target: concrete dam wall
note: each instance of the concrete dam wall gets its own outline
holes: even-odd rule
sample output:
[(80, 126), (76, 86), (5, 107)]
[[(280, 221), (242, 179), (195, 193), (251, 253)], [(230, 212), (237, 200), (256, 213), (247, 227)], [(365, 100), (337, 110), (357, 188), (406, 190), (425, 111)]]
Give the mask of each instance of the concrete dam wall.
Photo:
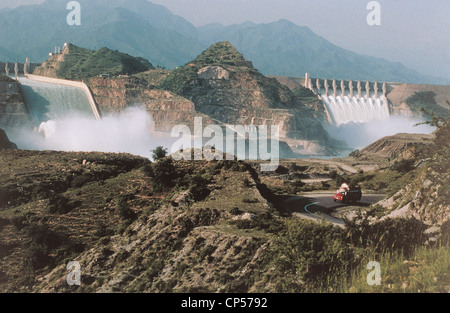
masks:
[[(329, 122), (337, 126), (351, 122), (362, 123), (366, 123), (375, 120), (387, 120), (390, 116), (390, 108), (386, 97), (387, 87), (386, 83), (370, 82), (363, 83), (360, 81), (356, 82), (340, 80), (339, 84), (336, 80), (329, 80), (311, 79), (306, 73), (305, 82), (305, 87), (313, 91), (323, 102), (326, 108)], [(329, 84), (331, 81), (331, 87)]]
[(100, 115), (93, 97), (90, 90), (85, 83), (66, 80), (27, 74), (25, 77), (19, 77), (22, 88), (22, 92), (31, 118), (35, 124), (39, 125), (40, 123), (58, 118), (62, 118), (76, 115), (79, 116), (93, 117), (99, 121)]

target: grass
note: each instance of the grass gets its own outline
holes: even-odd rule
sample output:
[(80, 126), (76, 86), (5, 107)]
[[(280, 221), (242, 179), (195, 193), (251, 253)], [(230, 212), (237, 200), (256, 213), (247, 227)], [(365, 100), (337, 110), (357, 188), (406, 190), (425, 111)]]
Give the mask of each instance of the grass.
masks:
[[(435, 293), (446, 293), (450, 291), (450, 248), (447, 246), (439, 247), (418, 247), (410, 257), (406, 258), (401, 252), (395, 253), (384, 253), (378, 256), (374, 256), (369, 254), (362, 258), (360, 265), (347, 276), (330, 277), (330, 282), (333, 282), (335, 288), (331, 287), (321, 291), (330, 292), (328, 291), (358, 293)], [(370, 286), (367, 282), (367, 277), (373, 269), (367, 269), (366, 266), (371, 261), (377, 261), (380, 263), (381, 275), (381, 285), (374, 285)]]

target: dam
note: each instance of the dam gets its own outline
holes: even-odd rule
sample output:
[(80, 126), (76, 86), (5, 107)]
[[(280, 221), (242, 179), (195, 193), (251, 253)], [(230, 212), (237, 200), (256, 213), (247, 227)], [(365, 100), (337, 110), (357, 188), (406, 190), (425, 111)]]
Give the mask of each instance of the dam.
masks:
[(71, 86), (71, 82), (66, 82), (62, 80), (43, 78), (41, 80), (33, 75), (19, 78), (22, 88), (23, 96), (31, 119), (36, 125), (51, 120), (59, 119), (71, 116), (88, 117), (99, 119), (98, 111), (83, 88), (76, 86)]
[(365, 82), (364, 84), (360, 81), (357, 82), (340, 80), (339, 85), (335, 79), (329, 81), (328, 79), (312, 79), (306, 72), (305, 81), (305, 87), (314, 92), (323, 102), (327, 111), (328, 119), (331, 124), (338, 126), (349, 123), (366, 123), (377, 120), (388, 120), (390, 116), (390, 111), (388, 101), (386, 97), (386, 83), (379, 84), (378, 82)]

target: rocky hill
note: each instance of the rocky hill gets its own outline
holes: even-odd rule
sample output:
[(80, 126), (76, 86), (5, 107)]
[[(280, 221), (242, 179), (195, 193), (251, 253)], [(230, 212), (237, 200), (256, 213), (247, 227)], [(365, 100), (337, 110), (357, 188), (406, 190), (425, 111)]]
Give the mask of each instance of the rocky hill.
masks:
[(402, 84), (395, 87), (392, 91), (387, 94), (387, 98), (392, 105), (393, 113), (396, 114), (400, 114), (406, 116), (417, 116), (421, 117), (425, 114), (421, 113), (421, 108), (425, 108), (428, 112), (433, 113), (438, 116), (447, 117), (450, 115), (450, 111), (446, 101), (450, 101), (450, 86), (428, 85), (406, 84)]
[(396, 135), (385, 137), (378, 140), (360, 151), (362, 155), (374, 156), (377, 157), (388, 158), (392, 160), (397, 159), (414, 159), (424, 154), (431, 145), (434, 144), (434, 135), (420, 134), (396, 134)]
[(100, 75), (114, 76), (139, 73), (153, 68), (151, 63), (145, 59), (133, 57), (127, 54), (122, 53), (105, 48), (101, 48), (96, 51), (86, 49), (78, 47), (69, 43), (63, 47), (61, 54), (56, 54), (52, 56), (40, 66), (34, 69), (33, 74), (42, 76), (55, 77), (72, 80), (85, 80)]
[(445, 119), (441, 118), (434, 118), (431, 123), (437, 127), (433, 144), (427, 149), (427, 153), (422, 154), (421, 158), (416, 158), (416, 165), (418, 174), (416, 178), (410, 182), (403, 188), (390, 198), (380, 204), (387, 208), (392, 212), (385, 218), (394, 217), (414, 217), (432, 225), (436, 224), (440, 225), (450, 219), (450, 137), (450, 118)]
[(151, 70), (134, 76), (111, 78), (90, 78), (89, 84), (96, 102), (100, 111), (103, 115), (114, 112), (119, 112), (127, 107), (137, 105), (143, 106), (151, 113), (154, 124), (154, 131), (171, 132), (174, 125), (187, 125), (193, 129), (194, 116), (202, 116), (204, 125), (219, 123), (210, 117), (195, 110), (195, 106), (193, 102), (183, 97), (172, 92), (160, 89), (154, 86), (157, 77), (167, 75), (167, 71), (163, 70)]
[(173, 71), (159, 83), (159, 87), (181, 95), (195, 104), (196, 111), (203, 113), (223, 123), (235, 125), (280, 125), (281, 138), (289, 144), (294, 151), (311, 153), (324, 152), (329, 145), (328, 135), (319, 122), (315, 120), (313, 112), (285, 86), (280, 84), (276, 79), (267, 77), (258, 72), (229, 42), (221, 42), (213, 45), (191, 62)]

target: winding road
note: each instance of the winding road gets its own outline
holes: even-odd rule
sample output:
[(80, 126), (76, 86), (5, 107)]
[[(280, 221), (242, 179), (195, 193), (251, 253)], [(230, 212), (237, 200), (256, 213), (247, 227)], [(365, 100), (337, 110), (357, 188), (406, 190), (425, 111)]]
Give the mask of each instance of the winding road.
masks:
[[(349, 206), (340, 202), (334, 202), (333, 197), (334, 193), (308, 193), (302, 196), (293, 196), (285, 199), (282, 204), (282, 208), (288, 212), (289, 212), (303, 218), (307, 218), (316, 220), (320, 220), (323, 218), (337, 226), (344, 227), (345, 225), (344, 221), (330, 215), (335, 210), (339, 208)], [(366, 207), (383, 199), (387, 196), (383, 194), (363, 194), (362, 200), (353, 205), (351, 206), (362, 207)]]

